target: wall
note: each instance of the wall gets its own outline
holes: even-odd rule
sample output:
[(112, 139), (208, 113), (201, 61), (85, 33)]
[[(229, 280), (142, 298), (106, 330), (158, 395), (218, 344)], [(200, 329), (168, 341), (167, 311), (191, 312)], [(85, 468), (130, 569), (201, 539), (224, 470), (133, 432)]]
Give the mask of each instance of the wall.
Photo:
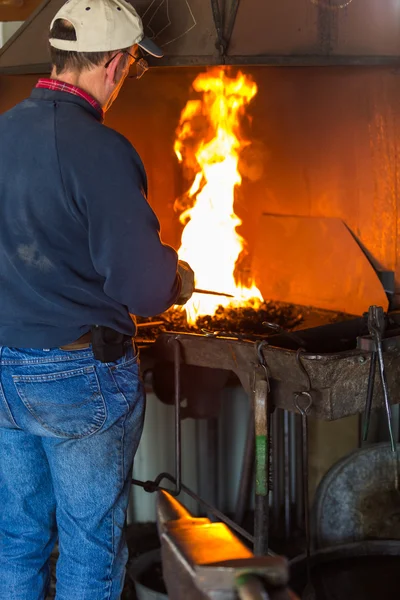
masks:
[[(236, 211), (243, 220), (242, 232), (251, 245), (259, 216), (263, 212), (282, 214), (339, 217), (344, 221), (370, 254), (374, 264), (379, 268), (396, 271), (397, 288), (400, 292), (400, 264), (398, 260), (398, 218), (397, 191), (399, 183), (398, 143), (400, 131), (400, 82), (398, 69), (379, 67), (288, 68), (254, 67), (246, 69), (259, 84), (259, 92), (251, 107), (252, 123), (248, 133), (254, 143), (244, 152), (241, 167), (246, 177), (238, 194)], [(181, 110), (189, 96), (190, 85), (198, 70), (191, 68), (153, 70), (140, 81), (129, 80), (107, 118), (107, 124), (127, 135), (143, 157), (148, 172), (150, 187), (150, 199), (161, 220), (164, 238), (175, 247), (179, 245), (180, 227), (173, 211), (174, 200), (187, 186), (173, 152), (174, 133)], [(36, 77), (4, 77), (0, 78), (0, 113), (27, 95)]]
[(12, 22), (0, 22), (0, 49), (4, 45), (19, 28), (23, 23), (22, 21), (14, 21)]

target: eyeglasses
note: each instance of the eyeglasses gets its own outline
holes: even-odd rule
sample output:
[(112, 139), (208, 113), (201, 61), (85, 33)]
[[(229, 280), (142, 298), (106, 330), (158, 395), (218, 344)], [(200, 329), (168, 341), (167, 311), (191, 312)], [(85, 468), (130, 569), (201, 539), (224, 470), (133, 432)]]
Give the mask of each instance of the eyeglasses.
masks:
[(135, 72), (128, 75), (128, 78), (133, 78), (140, 79), (145, 73), (149, 68), (148, 62), (145, 59), (140, 49), (138, 49), (138, 56), (134, 56), (129, 52), (125, 50), (122, 50), (118, 52), (105, 63), (104, 68), (108, 68), (108, 67), (115, 58), (121, 54), (127, 54), (132, 60), (130, 64), (130, 73), (135, 66)]

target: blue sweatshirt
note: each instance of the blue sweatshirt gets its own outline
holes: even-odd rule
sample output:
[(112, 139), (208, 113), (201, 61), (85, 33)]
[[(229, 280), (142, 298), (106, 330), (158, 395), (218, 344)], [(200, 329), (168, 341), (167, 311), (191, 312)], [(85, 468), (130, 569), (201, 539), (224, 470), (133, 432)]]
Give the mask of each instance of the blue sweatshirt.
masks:
[(101, 115), (84, 99), (69, 93), (35, 88), (30, 97), (0, 116), (0, 346), (31, 348), (53, 348), (75, 341), (95, 324), (109, 326), (122, 333), (134, 336), (136, 327), (129, 315), (151, 316), (159, 314), (174, 304), (180, 293), (181, 280), (177, 273), (177, 253), (160, 240), (159, 223), (146, 198), (147, 189), (146, 174), (139, 156), (126, 138), (101, 123)]

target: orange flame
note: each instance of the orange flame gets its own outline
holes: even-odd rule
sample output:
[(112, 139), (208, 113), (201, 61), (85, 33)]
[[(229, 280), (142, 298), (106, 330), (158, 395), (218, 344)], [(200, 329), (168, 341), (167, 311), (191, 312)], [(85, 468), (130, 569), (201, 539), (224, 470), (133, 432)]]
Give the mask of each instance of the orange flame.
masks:
[(179, 161), (195, 173), (193, 184), (185, 196), (180, 220), (185, 226), (179, 251), (179, 258), (188, 262), (194, 270), (196, 277), (196, 287), (231, 294), (235, 299), (195, 294), (185, 306), (189, 323), (194, 323), (199, 315), (213, 314), (219, 305), (243, 305), (253, 298), (262, 301), (261, 292), (252, 284), (250, 288), (237, 285), (234, 274), (236, 263), (244, 248), (244, 240), (236, 231), (241, 222), (234, 211), (235, 188), (243, 181), (238, 169), (240, 151), (250, 142), (241, 140), (239, 135), (240, 119), (247, 106), (257, 93), (257, 84), (241, 73), (230, 79), (223, 69), (215, 69), (209, 72), (200, 74), (193, 83), (193, 90), (204, 95), (201, 100), (189, 100), (182, 112), (174, 149)]

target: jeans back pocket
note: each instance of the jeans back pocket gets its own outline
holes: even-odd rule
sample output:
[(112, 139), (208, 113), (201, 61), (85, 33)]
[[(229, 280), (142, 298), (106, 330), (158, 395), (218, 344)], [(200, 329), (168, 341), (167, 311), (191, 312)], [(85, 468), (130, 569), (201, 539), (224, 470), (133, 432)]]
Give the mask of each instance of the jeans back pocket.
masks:
[(97, 377), (94, 366), (62, 372), (26, 375), (14, 375), (13, 379), (18, 395), (31, 414), (44, 428), (57, 436), (72, 438), (80, 438), (93, 434), (102, 427), (106, 419), (106, 408)]

